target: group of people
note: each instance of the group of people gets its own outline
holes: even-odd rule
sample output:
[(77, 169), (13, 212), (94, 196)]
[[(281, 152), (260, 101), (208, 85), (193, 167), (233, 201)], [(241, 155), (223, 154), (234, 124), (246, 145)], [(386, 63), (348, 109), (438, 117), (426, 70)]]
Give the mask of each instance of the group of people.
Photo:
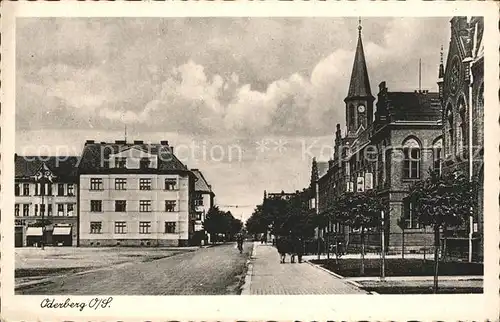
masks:
[(278, 236), (276, 239), (276, 247), (278, 252), (280, 256), (280, 263), (286, 263), (286, 254), (290, 255), (291, 263), (295, 263), (295, 259), (296, 255), (299, 263), (303, 262), (302, 261), (302, 257), (304, 252), (304, 242), (301, 237), (287, 236)]

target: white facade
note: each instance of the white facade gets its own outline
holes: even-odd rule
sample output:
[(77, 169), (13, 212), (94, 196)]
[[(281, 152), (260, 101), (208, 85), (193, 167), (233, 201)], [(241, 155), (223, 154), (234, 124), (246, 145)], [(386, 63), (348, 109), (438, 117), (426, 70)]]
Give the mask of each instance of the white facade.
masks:
[(189, 175), (169, 174), (89, 174), (80, 176), (80, 245), (87, 245), (152, 245), (177, 245), (187, 241), (189, 237)]

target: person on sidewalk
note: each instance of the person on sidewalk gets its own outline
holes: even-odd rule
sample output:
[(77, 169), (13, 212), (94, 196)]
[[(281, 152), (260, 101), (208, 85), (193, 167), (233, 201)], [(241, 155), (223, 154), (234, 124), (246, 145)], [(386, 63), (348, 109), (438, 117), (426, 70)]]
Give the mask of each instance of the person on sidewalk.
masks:
[(236, 236), (237, 246), (238, 244), (238, 250), (239, 250), (241, 254), (243, 250), (243, 245), (244, 239), (243, 235), (240, 231)]

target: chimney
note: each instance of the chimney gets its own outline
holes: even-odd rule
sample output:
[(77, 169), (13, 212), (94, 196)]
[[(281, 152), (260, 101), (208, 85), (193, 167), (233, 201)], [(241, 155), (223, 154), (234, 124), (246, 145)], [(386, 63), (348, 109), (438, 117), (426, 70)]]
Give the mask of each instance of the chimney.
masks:
[(383, 91), (387, 90), (386, 83), (387, 82), (383, 81), (379, 84), (379, 92), (383, 92)]
[(164, 140), (160, 141), (161, 146), (162, 145), (164, 145), (168, 146), (168, 141), (167, 140)]
[(138, 145), (139, 144), (144, 144), (144, 141), (142, 140), (134, 140), (134, 144)]
[(95, 140), (86, 140), (85, 144), (87, 145), (88, 144), (94, 144), (95, 142)]

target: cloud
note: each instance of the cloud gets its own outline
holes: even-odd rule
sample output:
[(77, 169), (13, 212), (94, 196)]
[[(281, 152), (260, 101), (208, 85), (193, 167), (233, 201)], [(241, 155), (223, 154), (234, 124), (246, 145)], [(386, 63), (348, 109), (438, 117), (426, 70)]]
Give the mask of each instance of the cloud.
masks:
[[(355, 21), (351, 19), (248, 18), (144, 19), (23, 19), (18, 27), (18, 126), (22, 128), (65, 127), (122, 128), (125, 123), (149, 131), (162, 130), (192, 134), (227, 133), (236, 137), (267, 133), (285, 135), (322, 135), (334, 133), (335, 124), (344, 122), (344, 102), (351, 71), (357, 33)], [(443, 19), (395, 19), (368, 19), (364, 22), (363, 37), (373, 95), (379, 81), (386, 80), (390, 89), (414, 90), (419, 57), (423, 59), (423, 86), (434, 90), (440, 46), (447, 38), (447, 21)], [(55, 39), (50, 47), (39, 39)]]

